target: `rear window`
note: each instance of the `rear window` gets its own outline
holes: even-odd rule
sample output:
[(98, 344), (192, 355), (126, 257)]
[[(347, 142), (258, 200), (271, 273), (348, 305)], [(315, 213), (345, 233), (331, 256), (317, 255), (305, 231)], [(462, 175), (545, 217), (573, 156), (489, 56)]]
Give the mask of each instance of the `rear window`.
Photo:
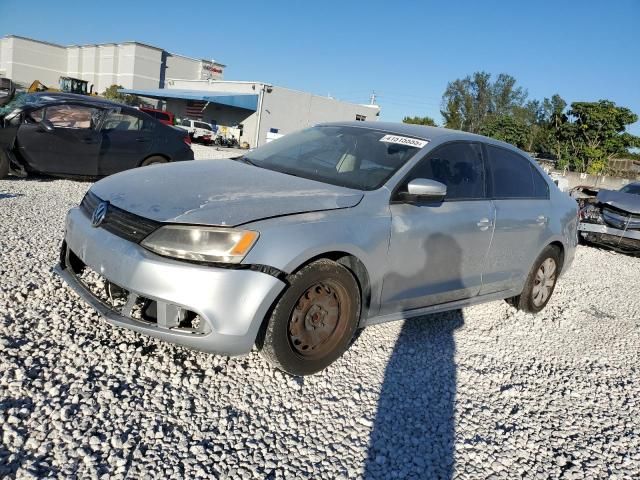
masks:
[(496, 199), (539, 198), (548, 198), (548, 188), (547, 184), (528, 159), (508, 149), (487, 145), (490, 176), (491, 196)]
[(211, 131), (212, 129), (210, 125), (202, 122), (195, 122), (195, 127)]

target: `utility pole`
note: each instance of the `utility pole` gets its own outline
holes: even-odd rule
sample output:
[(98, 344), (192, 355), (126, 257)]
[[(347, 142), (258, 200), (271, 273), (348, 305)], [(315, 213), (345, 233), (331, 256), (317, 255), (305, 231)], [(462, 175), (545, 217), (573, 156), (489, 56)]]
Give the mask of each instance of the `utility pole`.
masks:
[(376, 95), (375, 91), (372, 91), (372, 93), (370, 97), (370, 103), (371, 105), (375, 105), (376, 103)]

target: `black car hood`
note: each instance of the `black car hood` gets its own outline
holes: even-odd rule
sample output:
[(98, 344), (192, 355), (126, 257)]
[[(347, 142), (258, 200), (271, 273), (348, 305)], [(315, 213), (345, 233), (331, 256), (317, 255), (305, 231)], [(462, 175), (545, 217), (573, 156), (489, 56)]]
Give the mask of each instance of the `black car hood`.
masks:
[(96, 183), (91, 190), (97, 196), (124, 210), (159, 222), (193, 224), (217, 226), (234, 226), (266, 218), (316, 211), (353, 207), (359, 203), (363, 196), (362, 192), (272, 171), (231, 160), (199, 160), (190, 162), (142, 167), (108, 177)]
[(596, 198), (599, 203), (611, 206), (628, 212), (632, 214), (640, 214), (640, 195), (633, 194), (610, 190), (600, 190)]

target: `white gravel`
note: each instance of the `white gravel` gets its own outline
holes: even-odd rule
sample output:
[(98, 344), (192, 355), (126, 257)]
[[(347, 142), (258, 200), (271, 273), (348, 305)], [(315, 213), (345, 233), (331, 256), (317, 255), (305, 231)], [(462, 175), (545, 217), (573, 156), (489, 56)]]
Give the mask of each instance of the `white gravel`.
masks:
[(230, 158), (245, 154), (247, 150), (235, 148), (229, 148), (217, 146), (211, 146), (194, 143), (190, 146), (194, 152), (194, 157), (196, 160), (209, 159), (219, 159)]
[(59, 180), (0, 180), (0, 477), (115, 478), (439, 478), (640, 478), (640, 259), (580, 246), (573, 269), (564, 277), (546, 310), (536, 317), (515, 311), (500, 301), (455, 312), (366, 329), (343, 358), (325, 372), (305, 379), (293, 379), (273, 369), (255, 353), (243, 358), (229, 358), (193, 352), (108, 325), (53, 276), (66, 210), (79, 201), (90, 184)]

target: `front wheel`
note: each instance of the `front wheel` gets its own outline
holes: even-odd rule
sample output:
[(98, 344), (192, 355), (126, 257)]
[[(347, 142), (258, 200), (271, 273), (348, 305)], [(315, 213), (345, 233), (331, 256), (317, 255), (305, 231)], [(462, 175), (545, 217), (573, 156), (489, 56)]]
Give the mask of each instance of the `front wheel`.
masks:
[(548, 245), (535, 261), (533, 267), (528, 276), (521, 294), (515, 297), (507, 299), (507, 302), (516, 308), (531, 313), (537, 313), (543, 309), (550, 299), (556, 285), (558, 276), (562, 267), (562, 254), (559, 248), (553, 245)]
[(289, 278), (290, 285), (277, 302), (266, 325), (257, 342), (261, 354), (275, 367), (293, 375), (307, 375), (315, 373), (325, 368), (341, 356), (348, 347), (358, 325), (360, 314), (360, 293), (358, 285), (352, 274), (345, 267), (330, 260), (322, 259), (308, 265)]

